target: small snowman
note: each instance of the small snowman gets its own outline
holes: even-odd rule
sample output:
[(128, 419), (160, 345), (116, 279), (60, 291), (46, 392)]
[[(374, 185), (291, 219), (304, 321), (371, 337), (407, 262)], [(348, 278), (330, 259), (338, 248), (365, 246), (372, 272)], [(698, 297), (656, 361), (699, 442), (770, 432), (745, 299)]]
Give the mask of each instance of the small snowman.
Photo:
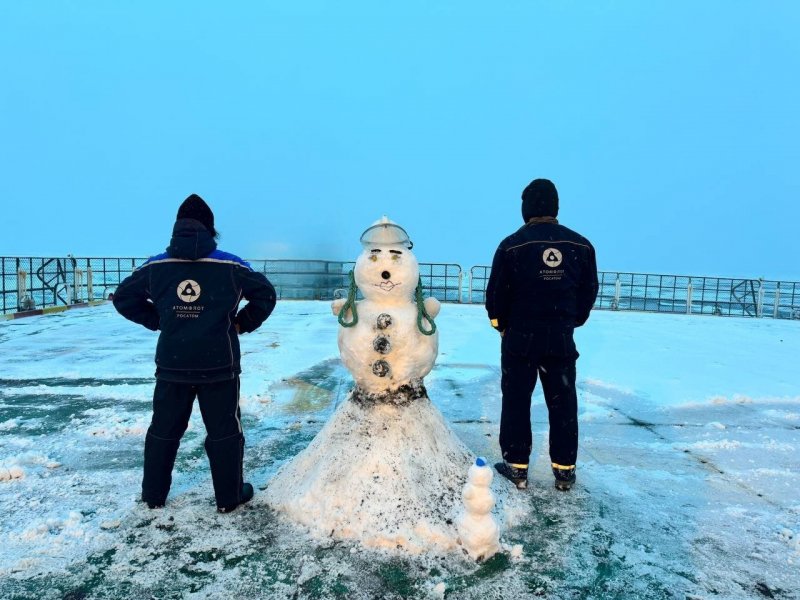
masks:
[[(384, 216), (361, 235), (362, 251), (352, 272), (348, 299), (334, 300), (332, 308), (341, 325), (338, 336), (338, 343), (343, 362), (356, 381), (356, 399), (376, 401), (402, 402), (423, 396), (422, 379), (432, 370), (438, 351), (438, 335), (434, 321), (440, 310), (440, 302), (432, 297), (423, 300), (418, 262), (411, 250), (413, 245), (404, 229)], [(356, 302), (356, 287), (365, 299)]]
[(490, 488), (493, 474), (485, 458), (479, 456), (469, 469), (466, 483), (463, 489), (462, 496), (464, 508), (457, 521), (458, 531), (462, 546), (466, 550), (470, 557), (476, 560), (486, 560), (500, 550), (499, 535), (499, 528), (491, 513), (495, 503), (495, 499)]

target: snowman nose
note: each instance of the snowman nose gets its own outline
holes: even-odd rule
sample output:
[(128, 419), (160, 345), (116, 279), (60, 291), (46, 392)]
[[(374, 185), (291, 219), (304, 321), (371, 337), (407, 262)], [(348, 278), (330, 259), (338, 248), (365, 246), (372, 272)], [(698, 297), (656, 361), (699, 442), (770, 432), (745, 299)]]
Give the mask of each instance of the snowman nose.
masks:
[(386, 280), (390, 279), (391, 275), (388, 271), (383, 271), (381, 274), (382, 278), (385, 280)]

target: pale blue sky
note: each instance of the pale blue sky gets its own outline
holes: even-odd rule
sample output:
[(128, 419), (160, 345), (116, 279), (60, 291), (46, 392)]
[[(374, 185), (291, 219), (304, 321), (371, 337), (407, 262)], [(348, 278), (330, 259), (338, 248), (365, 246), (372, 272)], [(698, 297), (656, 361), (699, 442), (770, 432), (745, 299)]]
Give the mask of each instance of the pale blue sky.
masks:
[(596, 244), (600, 269), (800, 279), (798, 254), (800, 143), (800, 2), (721, 1), (451, 2), (108, 2), (0, 2), (0, 197), (3, 219), (0, 255), (150, 255), (165, 248), (178, 204), (190, 192), (203, 195), (215, 211), (223, 249), (252, 258), (312, 257), (351, 260), (359, 252), (358, 235), (384, 213), (408, 229), (421, 261), (487, 264), (499, 240), (521, 225), (519, 191), (535, 176), (552, 178), (561, 193), (561, 220)]

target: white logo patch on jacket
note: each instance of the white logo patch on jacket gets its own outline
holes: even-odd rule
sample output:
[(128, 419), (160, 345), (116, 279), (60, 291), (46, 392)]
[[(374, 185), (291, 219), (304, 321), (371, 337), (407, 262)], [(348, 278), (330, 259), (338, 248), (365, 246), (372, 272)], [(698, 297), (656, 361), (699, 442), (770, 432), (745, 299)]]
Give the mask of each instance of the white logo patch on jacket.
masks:
[(549, 248), (544, 251), (543, 256), (543, 261), (546, 266), (550, 268), (556, 268), (561, 265), (563, 260), (562, 253), (557, 249), (553, 248)]
[(180, 300), (189, 303), (194, 302), (199, 299), (201, 291), (200, 285), (195, 280), (184, 280), (177, 286), (177, 294)]

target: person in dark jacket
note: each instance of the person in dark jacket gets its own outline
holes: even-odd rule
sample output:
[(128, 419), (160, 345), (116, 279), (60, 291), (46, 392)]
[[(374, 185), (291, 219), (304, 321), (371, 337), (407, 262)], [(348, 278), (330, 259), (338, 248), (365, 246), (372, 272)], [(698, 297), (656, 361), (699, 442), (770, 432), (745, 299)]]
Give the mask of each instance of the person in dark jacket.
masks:
[(560, 224), (557, 219), (559, 204), (557, 191), (553, 183), (546, 179), (535, 179), (522, 192), (522, 214), (525, 225), (501, 242), (495, 254), (486, 293), (486, 307), (491, 325), (501, 333), (502, 399), (500, 440), (503, 462), (495, 465), (499, 473), (523, 489), (527, 487), (528, 464), (532, 445), (530, 417), (531, 398), (538, 375), (541, 379), (549, 416), (549, 450), (556, 488), (567, 491), (574, 484), (578, 442), (576, 379), (576, 361), (579, 356), (573, 338), (574, 328), (582, 326), (588, 319), (598, 291), (598, 283), (595, 250), (587, 239)]
[[(153, 401), (153, 416), (145, 441), (142, 499), (150, 508), (164, 507), (171, 483), (171, 475), (181, 438), (187, 428), (194, 400), (198, 399), (207, 434), (205, 448), (210, 464), (217, 507), (220, 512), (229, 512), (253, 497), (253, 487), (243, 481), (243, 456), (244, 442), (239, 405), (240, 350), (238, 336), (256, 330), (270, 315), (276, 303), (275, 290), (265, 276), (252, 270), (249, 264), (236, 256), (217, 249), (213, 212), (201, 198), (193, 194), (180, 205), (168, 251), (150, 258), (121, 283), (114, 294), (113, 303), (117, 311), (126, 318), (154, 331), (160, 330), (156, 353), (156, 383)], [(243, 297), (249, 302), (239, 309)]]

